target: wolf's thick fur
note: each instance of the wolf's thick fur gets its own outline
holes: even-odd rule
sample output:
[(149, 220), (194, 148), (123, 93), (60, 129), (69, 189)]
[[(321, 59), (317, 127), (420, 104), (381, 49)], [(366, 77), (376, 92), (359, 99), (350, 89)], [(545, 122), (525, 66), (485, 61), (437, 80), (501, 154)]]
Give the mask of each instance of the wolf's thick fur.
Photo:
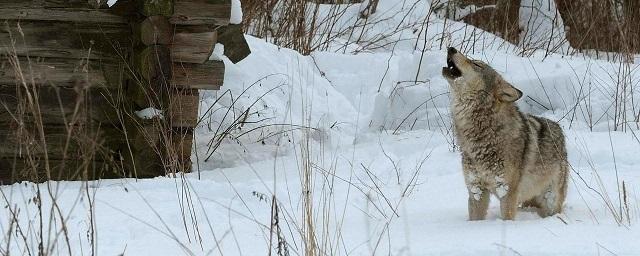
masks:
[(470, 220), (485, 220), (489, 203), (490, 193), (499, 197), (502, 219), (514, 220), (519, 205), (538, 208), (538, 214), (543, 217), (549, 216), (561, 212), (567, 188), (568, 167), (564, 136), (561, 128), (557, 123), (547, 119), (522, 113), (514, 102), (521, 97), (522, 93), (507, 82), (491, 67), (480, 61), (470, 60), (453, 48), (450, 47), (447, 60), (448, 67), (443, 68), (442, 74), (450, 83), (452, 100), (451, 107), (456, 137), (461, 150), (464, 175), (469, 194), (468, 205)]

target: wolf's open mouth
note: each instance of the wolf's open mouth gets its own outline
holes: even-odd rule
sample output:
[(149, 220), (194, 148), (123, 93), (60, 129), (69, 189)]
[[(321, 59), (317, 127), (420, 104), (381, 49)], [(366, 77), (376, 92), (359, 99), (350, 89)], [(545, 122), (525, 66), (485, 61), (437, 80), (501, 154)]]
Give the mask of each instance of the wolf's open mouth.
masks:
[(447, 58), (447, 67), (443, 67), (442, 73), (446, 76), (452, 78), (457, 78), (461, 76), (462, 76), (462, 74), (451, 58), (451, 55), (448, 55)]

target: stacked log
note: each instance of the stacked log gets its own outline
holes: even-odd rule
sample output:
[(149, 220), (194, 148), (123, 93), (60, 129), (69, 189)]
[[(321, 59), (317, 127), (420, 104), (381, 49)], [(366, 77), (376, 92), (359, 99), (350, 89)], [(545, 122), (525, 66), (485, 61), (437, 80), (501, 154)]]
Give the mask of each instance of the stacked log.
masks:
[(21, 180), (76, 179), (116, 176), (119, 172), (117, 166), (117, 152), (123, 142), (116, 123), (118, 99), (123, 71), (118, 57), (128, 52), (130, 30), (125, 19), (102, 10), (97, 10), (83, 3), (61, 0), (22, 1), (16, 0), (5, 0), (0, 5), (0, 48), (0, 142), (0, 178), (3, 182)]
[[(223, 83), (224, 67), (222, 62), (208, 60), (218, 39), (217, 29), (228, 24), (231, 9), (229, 0), (119, 0), (117, 5), (109, 9), (96, 9), (79, 0), (3, 0), (0, 6), (0, 54), (0, 142), (0, 183), (24, 180), (82, 180), (106, 177), (150, 177), (191, 170), (190, 160), (194, 129), (198, 122), (199, 90), (217, 90)], [(148, 108), (159, 109), (164, 115), (148, 119), (140, 117), (135, 113)]]
[(130, 146), (128, 165), (137, 177), (142, 177), (190, 171), (192, 165), (190, 161), (194, 127), (198, 124), (199, 89), (214, 90), (221, 86), (225, 67), (220, 61), (209, 61), (217, 40), (217, 28), (228, 24), (231, 6), (229, 1), (207, 0), (141, 0), (135, 2), (134, 10), (141, 16), (133, 22), (136, 40), (135, 50), (132, 65), (135, 71), (134, 79), (129, 80), (128, 89), (134, 112), (146, 109), (158, 110), (163, 114), (146, 120), (141, 118), (133, 120), (127, 129), (133, 133), (133, 142)]

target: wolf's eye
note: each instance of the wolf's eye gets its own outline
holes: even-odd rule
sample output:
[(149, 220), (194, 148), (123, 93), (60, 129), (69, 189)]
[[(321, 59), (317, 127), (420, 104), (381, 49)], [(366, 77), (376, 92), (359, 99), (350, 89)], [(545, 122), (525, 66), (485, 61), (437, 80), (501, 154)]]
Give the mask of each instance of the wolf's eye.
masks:
[(472, 62), (474, 65), (482, 69), (483, 67), (479, 64), (476, 62)]

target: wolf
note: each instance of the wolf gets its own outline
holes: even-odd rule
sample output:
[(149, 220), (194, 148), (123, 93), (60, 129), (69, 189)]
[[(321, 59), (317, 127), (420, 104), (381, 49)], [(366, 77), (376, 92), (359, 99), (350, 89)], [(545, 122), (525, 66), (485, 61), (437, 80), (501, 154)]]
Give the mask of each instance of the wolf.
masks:
[(451, 111), (455, 134), (461, 152), (464, 177), (469, 196), (468, 201), (469, 220), (482, 220), (486, 218), (491, 193), (499, 198), (501, 215), (504, 220), (514, 220), (519, 206), (534, 207), (541, 217), (547, 217), (561, 212), (567, 191), (568, 165), (564, 134), (559, 124), (547, 119), (523, 113), (518, 108), (515, 102), (524, 94), (509, 83), (489, 65), (481, 61), (469, 59), (454, 48), (449, 48), (447, 55), (447, 66), (442, 68), (442, 75), (449, 82), (451, 94)]

